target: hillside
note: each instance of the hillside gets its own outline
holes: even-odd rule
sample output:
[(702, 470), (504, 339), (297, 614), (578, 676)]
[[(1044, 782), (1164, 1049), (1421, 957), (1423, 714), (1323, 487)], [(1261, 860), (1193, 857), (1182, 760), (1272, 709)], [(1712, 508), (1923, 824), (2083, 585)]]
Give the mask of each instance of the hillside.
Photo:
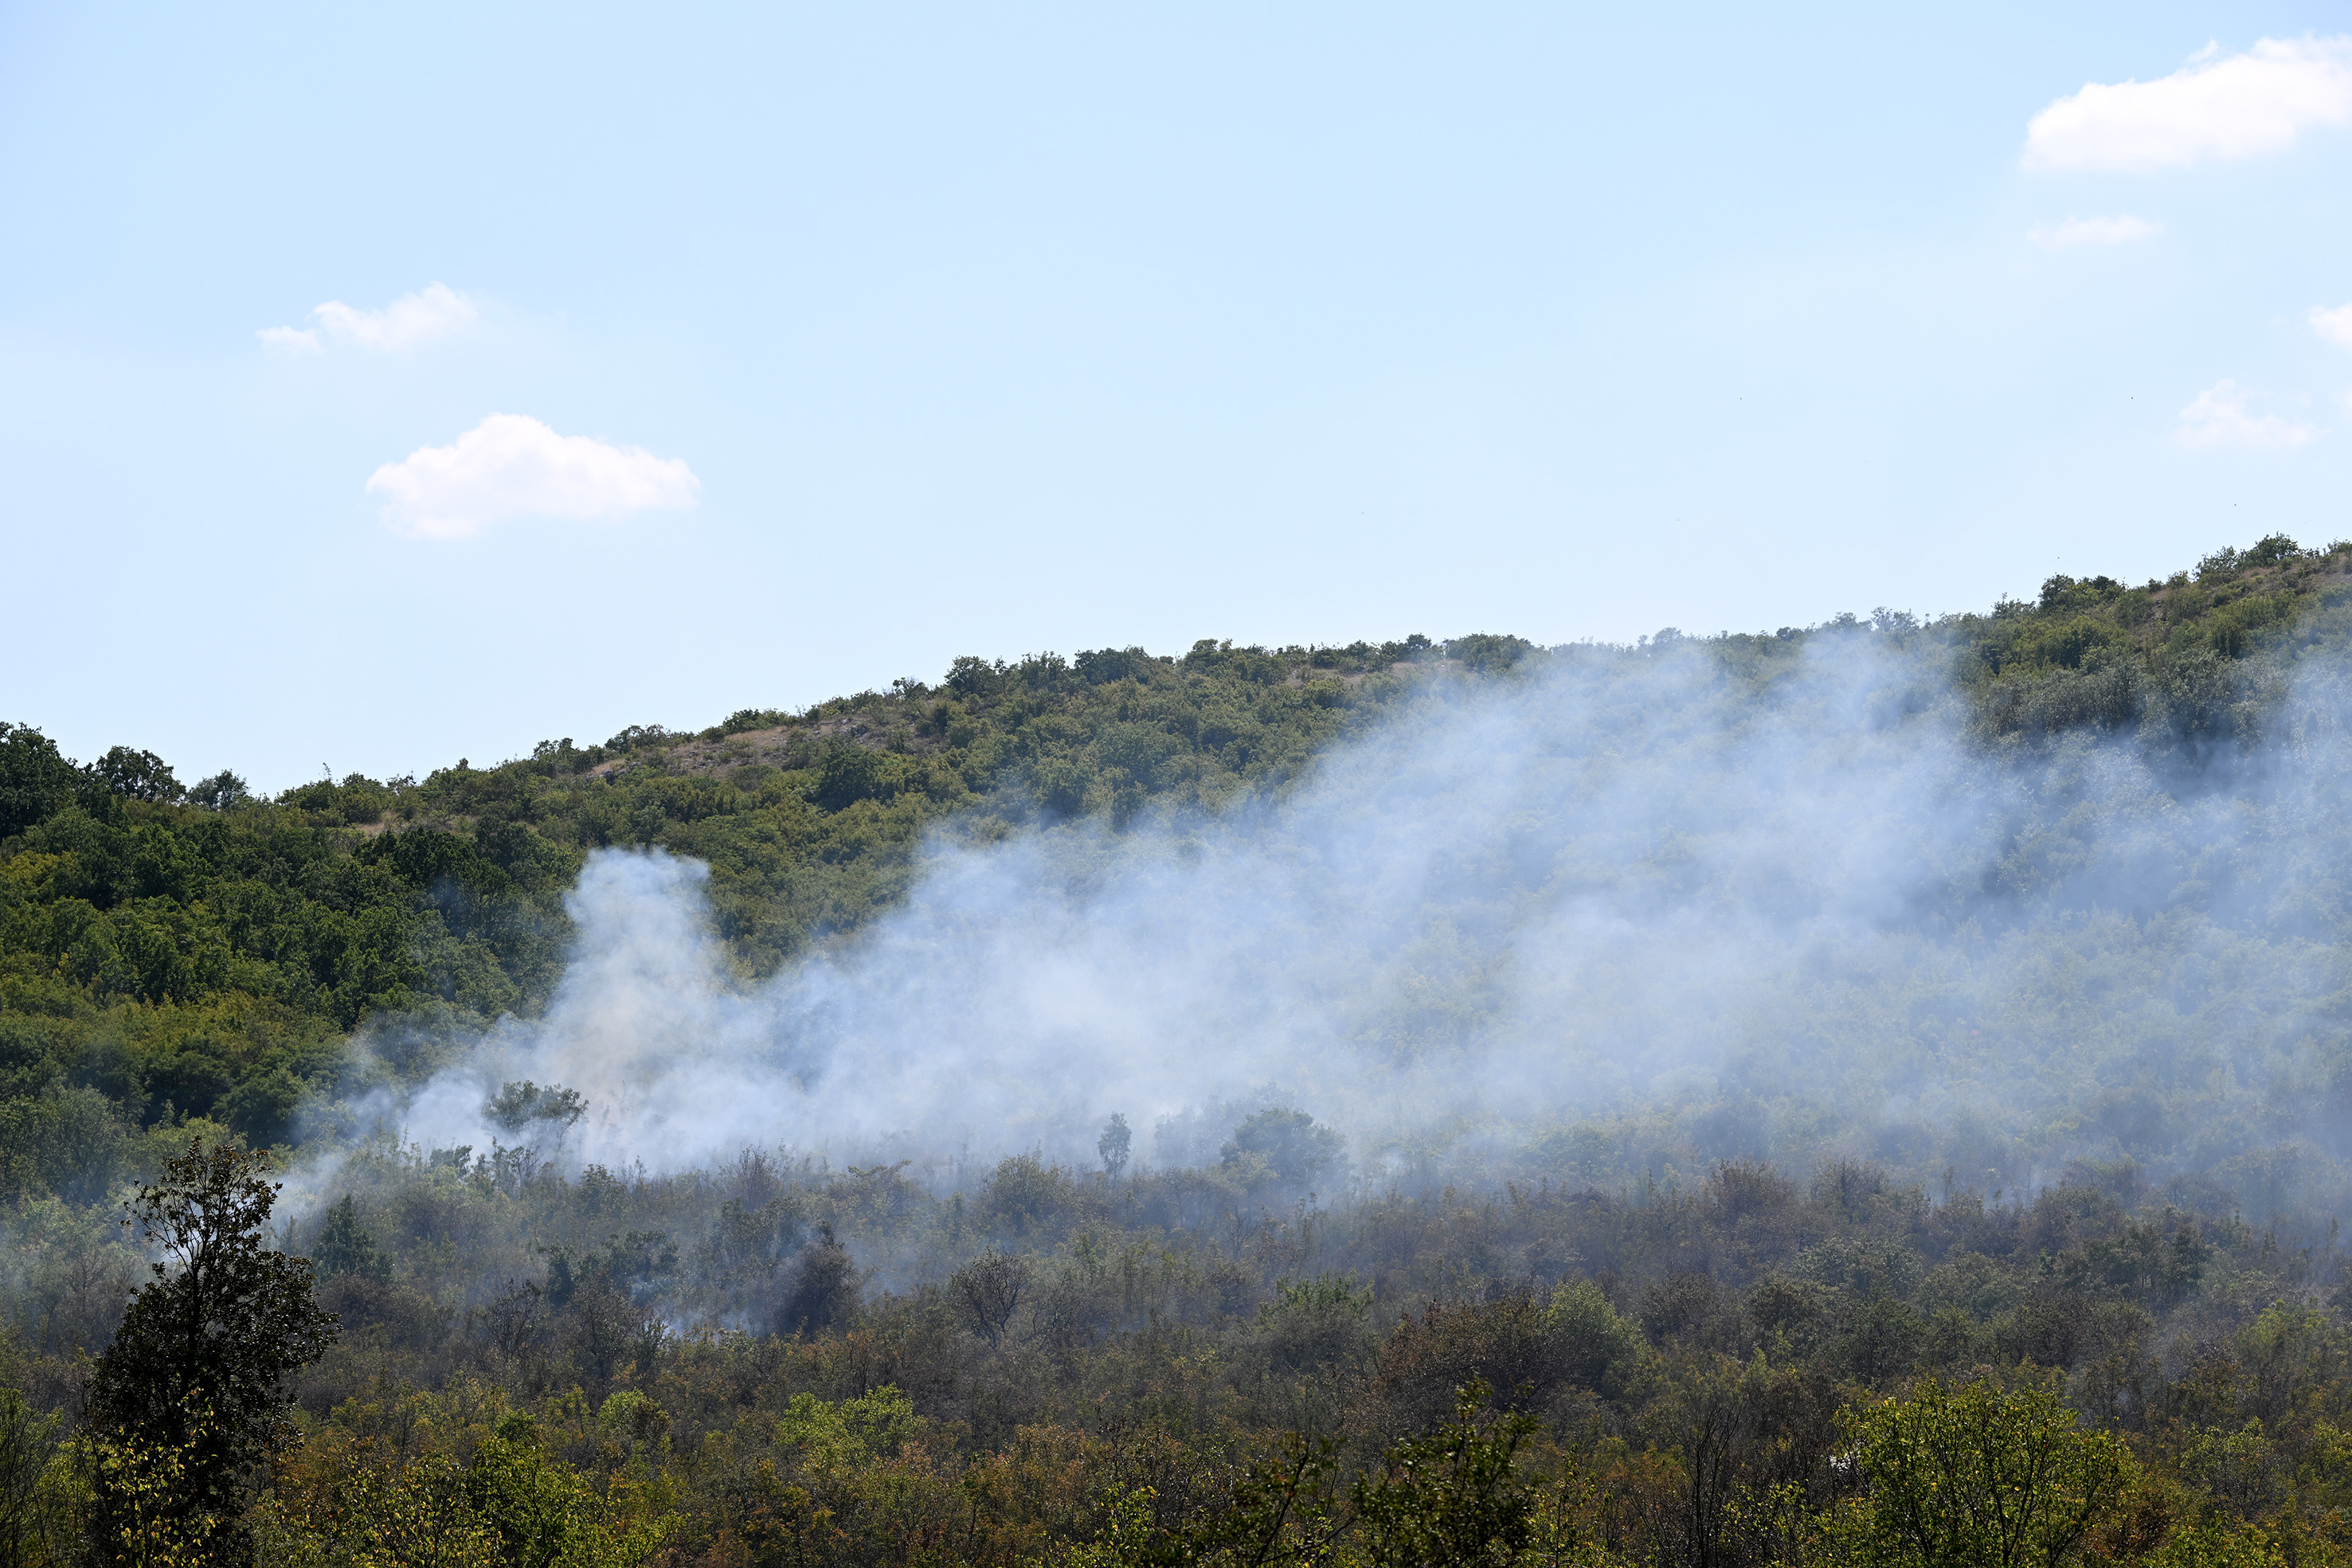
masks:
[[(1871, 1426), (1977, 1411), (1976, 1442), (2105, 1465), (2052, 1561), (2279, 1567), (2352, 1562), (2352, 1296), (2337, 1237), (2352, 1204), (2352, 839), (2336, 781), (2352, 773), (2352, 545), (2305, 552), (2277, 537), (2145, 587), (2053, 577), (2036, 601), (1927, 622), (1890, 611), (1771, 632), (1540, 648), (1516, 637), (960, 660), (941, 678), (824, 702), (388, 780), (319, 781), (266, 800), (127, 747), (77, 765), (29, 727), (0, 730), (0, 1523), (68, 1562), (89, 1456), (92, 1372), (148, 1262), (118, 1224), (122, 1200), (197, 1136), (278, 1148), (286, 1186), (259, 1239), (307, 1260), (338, 1338), (293, 1376), (294, 1422), (244, 1521), (268, 1563), (425, 1561), (431, 1531), (487, 1560), (685, 1564), (1492, 1562), (1748, 1568), (1895, 1558), (1860, 1535), (1902, 1491)], [(1424, 1532), (1472, 1514), (1487, 1548), (1439, 1551)]]
[[(125, 746), (78, 767), (27, 726), (0, 731), (0, 1057), (11, 1187), (96, 1192), (144, 1160), (137, 1130), (190, 1116), (213, 1118), (264, 1143), (283, 1141), (305, 1094), (349, 1097), (386, 1064), (352, 1060), (340, 1040), (370, 1016), (427, 1017), (447, 1037), (544, 1006), (567, 940), (562, 900), (588, 851), (655, 845), (709, 863), (716, 924), (743, 975), (764, 975), (813, 944), (851, 932), (903, 895), (927, 832), (985, 841), (1028, 825), (1209, 810), (1290, 780), (1318, 755), (1436, 685), (1507, 683), (1594, 649), (1543, 650), (1509, 636), (1326, 647), (1240, 648), (1205, 640), (1180, 657), (1128, 649), (956, 664), (935, 686), (905, 680), (793, 713), (748, 709), (696, 732), (635, 726), (597, 746), (543, 741), (527, 758), (382, 780), (353, 776), (256, 800), (230, 774), (184, 788), (163, 759)], [(1988, 743), (2011, 744), (2081, 727), (2146, 727), (2147, 744), (2199, 744), (2259, 725), (2265, 653), (2341, 633), (2320, 612), (2345, 600), (2352, 546), (2305, 552), (2275, 537), (2142, 588), (2053, 577), (2038, 600), (1920, 625), (1903, 614), (1696, 640), (1673, 632), (1612, 656), (1634, 661), (1691, 647), (1761, 689), (1822, 636), (1862, 635), (1942, 648)], [(79, 1170), (66, 1149), (107, 1152)]]

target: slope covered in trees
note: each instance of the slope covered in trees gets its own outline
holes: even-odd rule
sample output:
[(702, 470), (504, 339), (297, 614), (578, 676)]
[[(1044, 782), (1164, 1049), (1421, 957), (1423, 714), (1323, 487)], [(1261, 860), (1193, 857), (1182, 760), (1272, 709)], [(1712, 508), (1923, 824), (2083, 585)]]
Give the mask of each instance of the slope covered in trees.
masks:
[[(11, 1189), (98, 1191), (142, 1159), (128, 1130), (194, 1114), (281, 1143), (305, 1094), (356, 1089), (341, 1039), (372, 1014), (436, 1015), (453, 1030), (543, 1007), (566, 947), (562, 898), (587, 852), (610, 845), (656, 845), (709, 863), (716, 920), (742, 973), (761, 975), (829, 936), (851, 932), (904, 893), (928, 831), (985, 840), (1027, 824), (1217, 806), (1290, 779), (1317, 755), (1435, 682), (1506, 683), (1557, 655), (1507, 636), (1336, 648), (1238, 649), (1205, 641), (1180, 658), (1113, 649), (995, 664), (961, 659), (936, 686), (907, 680), (794, 713), (747, 710), (696, 733), (635, 726), (599, 746), (543, 742), (526, 758), (380, 781), (354, 776), (255, 799), (229, 774), (184, 789), (163, 760), (123, 746), (79, 768), (27, 726), (0, 732), (0, 1074)], [(2258, 729), (2275, 653), (2299, 636), (2339, 634), (2321, 612), (2345, 594), (2352, 548), (2305, 553), (2275, 538), (2146, 588), (2053, 578), (2038, 601), (1918, 626), (1905, 615), (1704, 641), (1706, 654), (1759, 687), (1801, 658), (1809, 640), (1853, 631), (1941, 645), (1989, 742), (2016, 744), (2077, 728), (2145, 727), (2190, 747)], [(1670, 632), (1626, 658), (1691, 641)]]
[[(2306, 552), (2275, 538), (2144, 587), (2053, 578), (2035, 602), (1926, 622), (1887, 611), (1809, 629), (1545, 650), (1514, 638), (960, 662), (940, 679), (676, 733), (650, 727), (416, 779), (320, 781), (262, 800), (228, 775), (184, 788), (162, 759), (124, 747), (79, 767), (28, 727), (0, 732), (0, 1514), (63, 1561), (115, 1440), (86, 1424), (89, 1372), (144, 1270), (114, 1207), (195, 1138), (278, 1145), (298, 1189), (265, 1239), (310, 1260), (341, 1337), (293, 1379), (298, 1429), (229, 1539), (290, 1562), (389, 1561), (430, 1523), (454, 1562), (1627, 1561), (1701, 1564), (1987, 1560), (2030, 1539), (2039, 1561), (2332, 1562), (2352, 1553), (2352, 1310), (2335, 1236), (2348, 1054), (2334, 829), (2280, 807), (2263, 758), (2323, 758), (2329, 707), (2289, 701), (2352, 632), (2352, 546)], [(1720, 1083), (1661, 1087), (1526, 1135), (1459, 1116), (1407, 1147), (1279, 1100), (1204, 1102), (1155, 1127), (1085, 1126), (1094, 1160), (1040, 1150), (919, 1167), (768, 1145), (656, 1169), (586, 1161), (572, 1129), (591, 1108), (563, 1085), (514, 1082), (483, 1105), (496, 1145), (431, 1148), (312, 1111), (436, 1082), (496, 1022), (558, 1013), (574, 932), (563, 901), (594, 851), (647, 844), (707, 863), (720, 956), (741, 986), (887, 943), (933, 847), (1054, 842), (1091, 879), (1119, 843), (1383, 777), (1318, 773), (1342, 752), (1482, 734), (1434, 721), (1521, 690), (1642, 693), (1662, 669), (1727, 713), (1821, 700), (1806, 678), (1846, 650), (1898, 655), (1857, 733), (1932, 722), (2002, 802), (1991, 870), (1895, 921), (1906, 940), (1860, 969), (1754, 977), (1818, 1025), (1723, 1061)], [(2057, 1062), (2008, 1145), (1890, 1099), (1915, 1065), (1979, 1072), (1994, 1042)], [(1445, 995), (1413, 982), (1358, 1030), (1390, 1061), (1465, 1063), (1489, 964)], [(1729, 887), (1785, 925), (1786, 892), (1683, 875), (1700, 852), (1687, 833), (1620, 858), (1544, 863), (1708, 907)], [(2009, 1548), (1940, 1530), (1927, 1498), (2007, 1495), (2028, 1460), (2053, 1490)], [(1473, 952), (1484, 910), (1528, 900), (1502, 856), (1465, 859), (1437, 920)], [(1877, 1097), (1805, 1134), (1792, 1078), (1835, 1071)], [(2093, 834), (2086, 777), (2149, 797)], [(1758, 1106), (1770, 1109), (1791, 1169), (1758, 1156)], [(2106, 880), (2102, 842), (2163, 875)], [(2200, 826), (2232, 810), (2257, 824), (2241, 843)], [(1565, 830), (1502, 814), (1516, 844)], [(1963, 973), (2006, 953), (1997, 995)], [(2159, 990), (2196, 1003), (2159, 1020), (2143, 1003)], [(2237, 895), (2284, 865), (2269, 903)], [(1614, 733), (1574, 760), (1606, 770)]]

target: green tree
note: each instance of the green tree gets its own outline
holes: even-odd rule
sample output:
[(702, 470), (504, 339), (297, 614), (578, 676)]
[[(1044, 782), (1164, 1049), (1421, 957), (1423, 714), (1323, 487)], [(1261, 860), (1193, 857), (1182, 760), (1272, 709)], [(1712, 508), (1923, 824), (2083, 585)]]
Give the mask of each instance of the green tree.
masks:
[(290, 1437), (289, 1375), (322, 1355), (336, 1333), (336, 1320), (313, 1301), (311, 1263), (262, 1246), (278, 1186), (265, 1180), (269, 1156), (223, 1145), (207, 1148), (200, 1136), (165, 1165), (162, 1182), (142, 1186), (122, 1218), (161, 1256), (94, 1368), (89, 1390), (89, 1427), (121, 1453), (169, 1455), (174, 1474), (161, 1496), (122, 1481), (142, 1467), (100, 1469), (96, 1503), (100, 1539), (117, 1538), (125, 1525), (161, 1508), (171, 1529), (184, 1534), (201, 1521), (222, 1521), (211, 1542), (215, 1561), (239, 1562), (250, 1550), (236, 1523), (257, 1470)]
[(1268, 1107), (1244, 1120), (1220, 1151), (1223, 1163), (1229, 1167), (1240, 1166), (1249, 1155), (1259, 1157), (1280, 1181), (1293, 1186), (1306, 1186), (1341, 1160), (1345, 1142), (1336, 1130), (1318, 1124), (1313, 1115), (1288, 1107)]
[(291, 1475), (280, 1480), (256, 1510), (264, 1560), (291, 1564), (332, 1563), (367, 1568), (501, 1568), (508, 1560), (505, 1539), (474, 1507), (467, 1473), (445, 1453), (430, 1450), (406, 1464), (355, 1464), (328, 1479)]
[(529, 1080), (507, 1082), (482, 1108), (486, 1118), (509, 1134), (520, 1134), (535, 1123), (551, 1123), (558, 1130), (573, 1125), (586, 1114), (588, 1105), (579, 1092), (555, 1083), (542, 1087)]
[(674, 1521), (666, 1514), (633, 1521), (623, 1518), (583, 1475), (543, 1452), (535, 1420), (518, 1412), (508, 1415), (478, 1451), (465, 1481), (467, 1497), (476, 1516), (496, 1532), (502, 1547), (501, 1561), (514, 1568), (624, 1568), (642, 1562), (657, 1547)]
[(114, 794), (148, 802), (170, 802), (181, 800), (186, 793), (170, 767), (153, 752), (118, 745), (88, 767), (88, 773), (96, 783)]
[(885, 769), (882, 758), (875, 751), (845, 740), (832, 746), (824, 758), (814, 796), (816, 802), (828, 810), (839, 810), (857, 801), (876, 797), (883, 789)]
[(1481, 1419), (1492, 1390), (1475, 1379), (1458, 1391), (1454, 1414), (1432, 1433), (1388, 1449), (1381, 1471), (1360, 1476), (1350, 1490), (1366, 1562), (1377, 1568), (1452, 1568), (1456, 1565), (1510, 1563), (1531, 1541), (1530, 1485), (1516, 1466), (1517, 1450), (1538, 1427), (1534, 1419), (1513, 1412)]
[(477, 1447), (469, 1468), (438, 1448), (407, 1458), (364, 1441), (338, 1449), (331, 1444), (286, 1469), (257, 1510), (261, 1537), (273, 1563), (350, 1564), (350, 1568), (634, 1568), (656, 1549), (677, 1521), (665, 1507), (619, 1507), (614, 1493), (544, 1450), (535, 1419), (521, 1411), (508, 1411)]
[(215, 1432), (201, 1402), (192, 1399), (184, 1406), (185, 1436), (176, 1441), (126, 1429), (95, 1434), (83, 1446), (96, 1496), (93, 1544), (98, 1561), (113, 1568), (205, 1568), (242, 1558), (245, 1543), (232, 1517), (216, 1510), (189, 1506), (190, 1490), (202, 1484), (202, 1452)]
[(2091, 1531), (2116, 1511), (2136, 1480), (2136, 1463), (2113, 1434), (2084, 1431), (2050, 1384), (2007, 1393), (1979, 1382), (1954, 1388), (1929, 1378), (1906, 1398), (1885, 1400), (1847, 1415), (1853, 1451), (1868, 1490), (1836, 1520), (1832, 1531), (1860, 1563), (1906, 1568), (2050, 1568), (2073, 1555)]
[(1118, 1532), (1140, 1546), (1128, 1560), (1151, 1563), (1202, 1562), (1251, 1568), (1293, 1563), (1301, 1568), (1332, 1562), (1340, 1533), (1335, 1505), (1339, 1443), (1333, 1438), (1293, 1431), (1285, 1435), (1273, 1452), (1250, 1464), (1234, 1485), (1231, 1512), (1205, 1522), (1191, 1538), (1155, 1542), (1127, 1528)]
[(52, 1481), (58, 1456), (58, 1419), (33, 1410), (17, 1390), (0, 1388), (0, 1568), (25, 1568), (58, 1560), (66, 1533)]
[(190, 789), (186, 797), (189, 803), (205, 810), (224, 810), (251, 800), (251, 792), (247, 781), (231, 770), (225, 769), (200, 781)]
[(382, 1281), (391, 1279), (391, 1260), (374, 1246), (372, 1235), (360, 1222), (352, 1197), (347, 1193), (328, 1213), (318, 1241), (312, 1249), (311, 1260), (317, 1278), (323, 1281), (347, 1273)]
[(0, 841), (26, 831), (71, 802), (84, 784), (81, 773), (60, 755), (55, 743), (33, 727), (0, 723)]
[(1131, 1130), (1123, 1113), (1114, 1113), (1107, 1122), (1097, 1141), (1097, 1151), (1107, 1174), (1115, 1180), (1120, 1176), (1129, 1160), (1132, 1138)]

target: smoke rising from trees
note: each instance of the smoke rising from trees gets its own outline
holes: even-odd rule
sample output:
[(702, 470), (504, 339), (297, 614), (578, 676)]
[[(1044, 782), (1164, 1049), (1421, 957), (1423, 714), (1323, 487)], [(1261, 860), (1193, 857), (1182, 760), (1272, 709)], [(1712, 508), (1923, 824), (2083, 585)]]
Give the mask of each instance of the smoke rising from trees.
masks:
[(388, 1116), (426, 1147), (518, 1142), (486, 1109), (508, 1082), (563, 1086), (586, 1098), (586, 1118), (535, 1135), (562, 1158), (674, 1170), (775, 1144), (848, 1160), (903, 1157), (940, 1184), (1022, 1148), (1090, 1166), (1108, 1114), (1131, 1119), (1139, 1164), (1190, 1163), (1261, 1105), (1296, 1106), (1346, 1134), (1355, 1182), (1549, 1169), (1608, 1186), (1732, 1157), (1868, 1156), (1912, 1176), (1990, 1188), (2037, 1185), (2073, 1162), (2126, 1163), (2197, 1207), (2346, 1206), (2339, 1142), (2352, 1066), (2345, 1043), (2347, 685), (2332, 663), (2307, 661), (2227, 734), (2080, 727), (2048, 738), (1988, 739), (1948, 679), (1947, 647), (1900, 627), (1822, 633), (1746, 657), (1669, 637), (1641, 650), (1563, 649), (1506, 681), (1442, 681), (1283, 791), (1222, 812), (1035, 828), (992, 843), (940, 835), (899, 910), (759, 983), (737, 977), (710, 925), (699, 864), (655, 851), (593, 854), (569, 902), (577, 936), (567, 973), (541, 1018), (508, 1020), (410, 1099), (351, 1107), (360, 1124)]

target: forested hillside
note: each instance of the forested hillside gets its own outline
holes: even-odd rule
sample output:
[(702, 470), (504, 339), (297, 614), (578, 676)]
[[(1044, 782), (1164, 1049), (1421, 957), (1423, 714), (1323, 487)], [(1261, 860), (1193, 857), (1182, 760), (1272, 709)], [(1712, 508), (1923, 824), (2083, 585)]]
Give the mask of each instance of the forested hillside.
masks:
[[(379, 781), (354, 775), (255, 799), (232, 774), (184, 787), (164, 759), (126, 746), (77, 767), (30, 725), (0, 729), (0, 1051), (16, 1134), (7, 1180), (18, 1191), (79, 1178), (91, 1192), (131, 1168), (130, 1152), (80, 1177), (52, 1162), (100, 1135), (109, 1116), (127, 1124), (208, 1116), (267, 1144), (283, 1141), (303, 1093), (348, 1089), (339, 1040), (372, 1014), (438, 1012), (458, 1028), (542, 1007), (565, 950), (562, 897), (590, 849), (654, 844), (709, 863), (715, 915), (744, 974), (762, 974), (825, 936), (849, 932), (903, 892), (926, 831), (999, 836), (1019, 824), (1217, 805), (1290, 779), (1317, 754), (1429, 681), (1507, 682), (1550, 655), (1516, 637), (1476, 635), (1337, 648), (1241, 649), (1204, 641), (1179, 658), (1114, 649), (1003, 663), (963, 658), (934, 686), (908, 679), (793, 714), (747, 709), (698, 732), (635, 726), (600, 745), (541, 741), (528, 758)], [(2293, 636), (2305, 613), (2345, 594), (2352, 548), (2305, 553), (2275, 538), (2146, 588), (2053, 577), (2038, 601), (1919, 625), (1883, 611), (1866, 627), (1945, 643), (1989, 737), (2010, 740), (2081, 727), (2154, 726), (2193, 743), (2259, 724), (2258, 677), (2247, 656)], [(1767, 683), (1831, 626), (1706, 640), (1713, 654), (1747, 679)], [(37, 1129), (78, 1115), (72, 1136)]]
[[(79, 764), (29, 723), (0, 727), (1, 1522), (33, 1561), (67, 1561), (171, 1449), (108, 1447), (106, 1349), (145, 1257), (114, 1221), (121, 1201), (196, 1139), (275, 1150), (292, 1188), (252, 1237), (310, 1262), (341, 1337), (293, 1377), (293, 1424), (234, 1476), (234, 1553), (293, 1562), (2025, 1562), (1905, 1544), (1899, 1499), (1918, 1485), (1901, 1423), (1964, 1423), (2068, 1463), (2076, 1525), (2034, 1557), (2264, 1563), (2352, 1560), (2352, 1308), (2336, 1241), (2352, 1073), (2341, 847), (2276, 780), (2326, 724), (2287, 694), (2352, 646), (2352, 544), (2307, 551), (2277, 536), (2145, 586), (2053, 577), (2035, 601), (1928, 621), (1886, 610), (1807, 628), (1543, 649), (1513, 636), (982, 660), (795, 712), (748, 708), (708, 727), (540, 742), (526, 758), (254, 794), (231, 773), (192, 784), (131, 745)], [(1354, 787), (1318, 772), (1335, 758), (1482, 732), (1425, 720), (1571, 674), (1604, 696), (1669, 664), (1715, 714), (1770, 708), (1843, 649), (1900, 655), (1858, 732), (1935, 724), (2005, 805), (1993, 869), (1870, 918), (1885, 956), (1824, 979), (1759, 974), (1751, 988), (1819, 1012), (1818, 1032), (1741, 1043), (1716, 1082), (1680, 1078), (1528, 1131), (1451, 1110), (1414, 1145), (1328, 1124), (1290, 1099), (1206, 1100), (1153, 1127), (1088, 1124), (1094, 1160), (1048, 1154), (853, 1165), (770, 1139), (714, 1164), (584, 1164), (565, 1138), (590, 1107), (561, 1084), (511, 1082), (487, 1106), (495, 1146), (422, 1147), (349, 1110), (408, 1095), (557, 1005), (575, 934), (566, 903), (594, 851), (646, 845), (700, 862), (728, 977), (745, 989), (878, 939), (939, 851), (1068, 841), (1090, 878), (1112, 845)], [(1444, 862), (1473, 894), (1444, 904), (1397, 1000), (1345, 1026), (1401, 1072), (1470, 1074), (1519, 929), (1479, 923), (1537, 900), (1503, 857)], [(1621, 900), (1751, 904), (1759, 927), (1797, 922), (1787, 888), (1704, 877), (1688, 833), (1542, 862)], [(1969, 1133), (1907, 1077), (1869, 1078), (1867, 1126), (1793, 1081), (1924, 1062), (1998, 1099), (2019, 1052), (2055, 1061), (2031, 1133)], [(2120, 791), (2143, 803), (2099, 861), (2081, 822)], [(1548, 732), (1501, 767), (1564, 766)], [(1657, 1049), (1612, 1036), (1576, 1061)], [(1515, 844), (1561, 831), (1501, 815)], [(1618, 766), (1614, 733), (1580, 766)]]

